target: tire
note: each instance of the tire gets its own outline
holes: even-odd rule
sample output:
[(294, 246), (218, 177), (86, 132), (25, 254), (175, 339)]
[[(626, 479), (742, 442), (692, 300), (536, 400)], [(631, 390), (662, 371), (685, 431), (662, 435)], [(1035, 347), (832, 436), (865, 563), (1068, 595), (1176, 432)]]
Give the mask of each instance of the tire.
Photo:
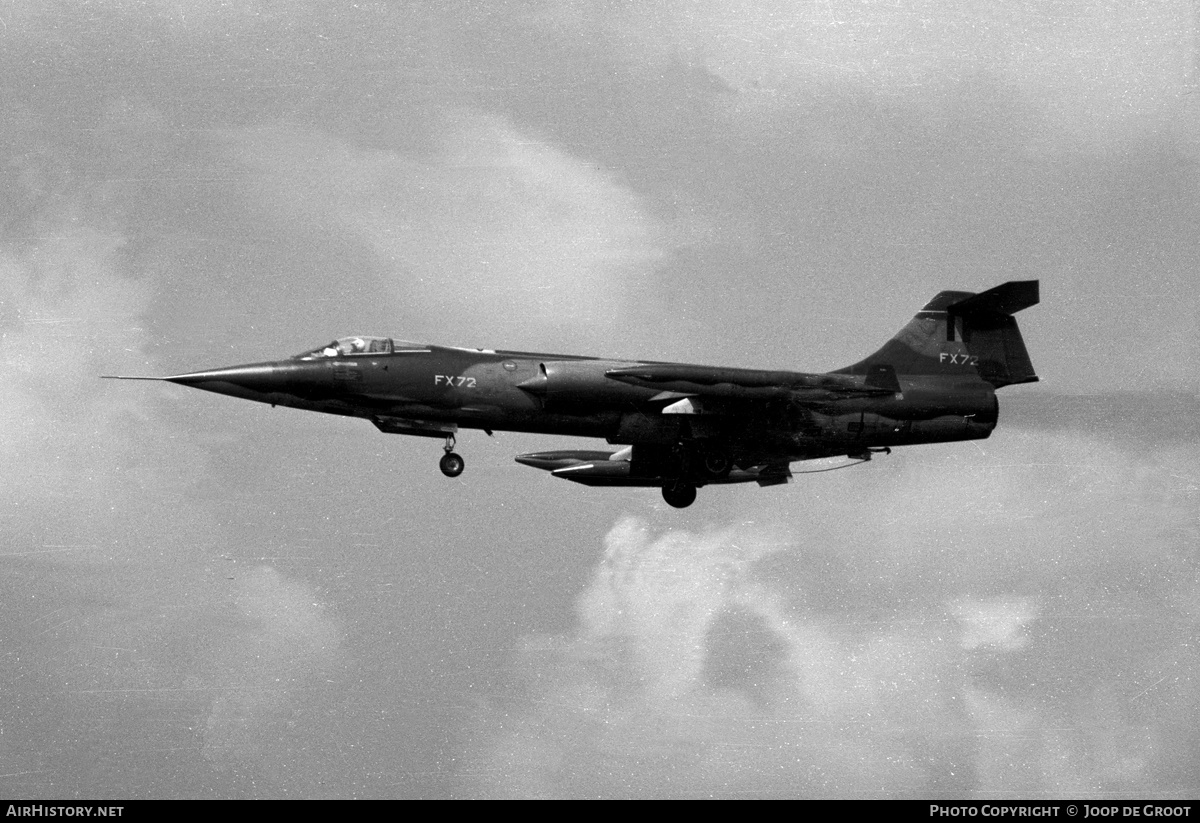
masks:
[(462, 457), (453, 452), (448, 452), (440, 459), (439, 468), (445, 476), (453, 478), (461, 475), (465, 467), (465, 462)]
[(700, 464), (706, 477), (710, 479), (724, 479), (730, 474), (732, 467), (732, 462), (728, 453), (720, 450), (713, 450), (702, 453)]
[(662, 494), (665, 501), (671, 506), (675, 508), (685, 508), (691, 505), (695, 500), (697, 496), (697, 488), (689, 483), (678, 482), (673, 484), (664, 486), (662, 490)]

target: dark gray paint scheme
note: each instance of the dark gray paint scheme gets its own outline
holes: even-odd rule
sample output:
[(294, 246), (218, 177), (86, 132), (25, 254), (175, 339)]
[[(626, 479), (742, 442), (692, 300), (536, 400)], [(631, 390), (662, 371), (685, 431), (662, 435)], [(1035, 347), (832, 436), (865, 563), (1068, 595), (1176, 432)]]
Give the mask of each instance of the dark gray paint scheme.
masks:
[(694, 501), (697, 487), (719, 483), (757, 482), (766, 486), (788, 481), (790, 462), (843, 455), (864, 460), (891, 447), (988, 438), (998, 419), (997, 388), (1037, 380), (1013, 314), (1038, 302), (1038, 281), (1011, 281), (982, 293), (942, 291), (876, 353), (846, 368), (822, 374), (605, 359), (543, 353), (462, 349), (365, 337), (348, 337), (291, 359), (197, 372), (160, 379), (230, 396), (313, 411), (366, 418), (384, 432), (446, 438), (443, 473), (457, 477), (465, 462), (452, 451), (458, 428), (517, 431), (603, 438), (613, 444), (632, 447), (615, 452), (553, 451), (517, 456), (519, 462), (589, 486), (660, 486), (668, 503), (681, 508)]

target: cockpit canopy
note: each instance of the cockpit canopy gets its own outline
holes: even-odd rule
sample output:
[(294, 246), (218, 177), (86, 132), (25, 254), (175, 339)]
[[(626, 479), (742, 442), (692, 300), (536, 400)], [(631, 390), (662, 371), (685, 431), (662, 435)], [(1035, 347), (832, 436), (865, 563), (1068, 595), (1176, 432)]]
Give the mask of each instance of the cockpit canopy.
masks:
[(364, 336), (354, 336), (339, 339), (319, 348), (297, 355), (292, 359), (305, 360), (368, 354), (390, 354), (394, 351), (393, 339), (384, 337)]

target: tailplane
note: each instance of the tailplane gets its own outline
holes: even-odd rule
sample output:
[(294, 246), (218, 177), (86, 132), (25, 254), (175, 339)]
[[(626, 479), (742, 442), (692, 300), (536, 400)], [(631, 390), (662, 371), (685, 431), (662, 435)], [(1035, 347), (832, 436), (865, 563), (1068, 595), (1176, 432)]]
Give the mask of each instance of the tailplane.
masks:
[(1014, 314), (1039, 302), (1039, 280), (1008, 282), (978, 294), (959, 291), (943, 291), (936, 296), (895, 336), (868, 358), (836, 372), (841, 374), (864, 375), (869, 379), (891, 370), (900, 375), (935, 375), (958, 376), (973, 372), (996, 388), (1038, 380), (1019, 330)]

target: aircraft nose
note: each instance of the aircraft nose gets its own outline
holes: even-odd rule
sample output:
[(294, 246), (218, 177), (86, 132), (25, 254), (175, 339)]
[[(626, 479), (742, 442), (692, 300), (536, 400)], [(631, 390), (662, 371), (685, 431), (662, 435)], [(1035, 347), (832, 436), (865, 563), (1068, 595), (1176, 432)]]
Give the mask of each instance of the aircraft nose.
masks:
[(166, 381), (207, 391), (252, 399), (256, 399), (262, 395), (285, 391), (294, 380), (293, 370), (286, 364), (264, 363), (237, 366), (208, 370), (162, 378)]

